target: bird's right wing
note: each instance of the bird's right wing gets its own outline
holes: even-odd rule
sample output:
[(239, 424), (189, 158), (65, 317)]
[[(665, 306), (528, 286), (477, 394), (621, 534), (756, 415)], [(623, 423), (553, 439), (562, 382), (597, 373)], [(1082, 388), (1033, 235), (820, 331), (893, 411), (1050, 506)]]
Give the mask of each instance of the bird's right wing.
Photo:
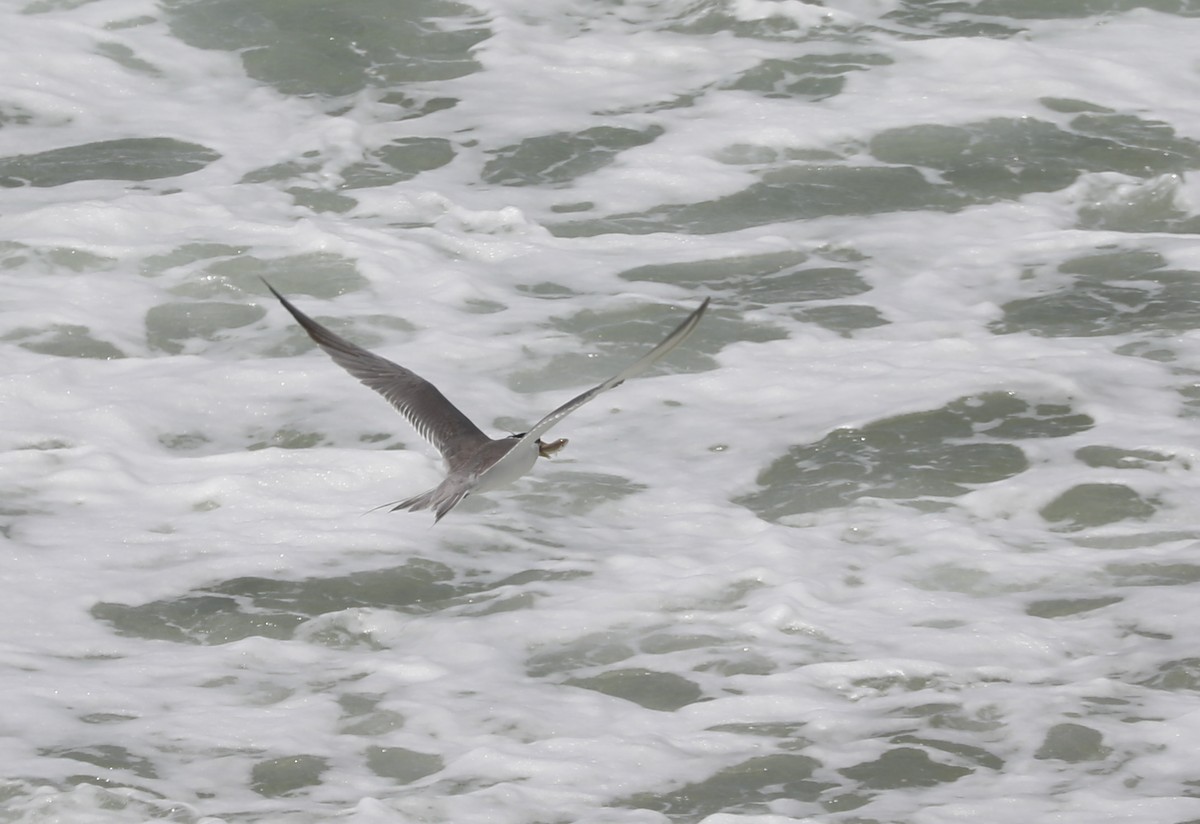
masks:
[(641, 374), (648, 370), (652, 365), (686, 340), (694, 331), (710, 302), (710, 298), (705, 298), (701, 305), (684, 320), (680, 325), (657, 346), (638, 360), (607, 380), (573, 398), (544, 417), (518, 441), (517, 445), (488, 471), (503, 472), (505, 463), (519, 460), (522, 450), (567, 416), (600, 394), (618, 386), (626, 380)]
[(684, 320), (680, 325), (657, 346), (638, 360), (607, 380), (570, 400), (547, 415), (523, 436), (523, 440), (536, 439), (568, 415), (600, 394), (618, 386), (628, 379), (644, 373), (655, 363), (686, 340), (693, 332), (710, 302), (710, 298), (705, 298), (701, 305)]
[(356, 345), (332, 332), (302, 312), (264, 280), (267, 287), (308, 334), (338, 365), (389, 401), (413, 426), (418, 433), (438, 449), (448, 463), (453, 464), (456, 452), (489, 440), (485, 434), (461, 412), (432, 384), (415, 373)]

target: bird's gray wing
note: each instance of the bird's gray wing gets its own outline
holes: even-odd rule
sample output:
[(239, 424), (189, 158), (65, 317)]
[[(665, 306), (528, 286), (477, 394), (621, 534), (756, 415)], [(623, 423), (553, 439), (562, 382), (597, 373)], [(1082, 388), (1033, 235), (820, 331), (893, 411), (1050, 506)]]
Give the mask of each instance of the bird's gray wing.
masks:
[(692, 313), (669, 335), (657, 346), (641, 358), (612, 377), (575, 397), (545, 416), (527, 432), (513, 449), (491, 469), (495, 470), (510, 457), (515, 460), (521, 446), (538, 438), (568, 415), (602, 393), (618, 386), (626, 380), (644, 373), (656, 362), (682, 343), (694, 331), (710, 302), (710, 298), (705, 298), (701, 305)]
[(413, 426), (419, 434), (437, 448), (449, 465), (454, 466), (456, 457), (465, 450), (471, 450), (490, 439), (462, 413), (432, 384), (410, 370), (372, 353), (342, 338), (306, 315), (264, 280), (267, 287), (308, 334), (338, 365), (389, 401)]

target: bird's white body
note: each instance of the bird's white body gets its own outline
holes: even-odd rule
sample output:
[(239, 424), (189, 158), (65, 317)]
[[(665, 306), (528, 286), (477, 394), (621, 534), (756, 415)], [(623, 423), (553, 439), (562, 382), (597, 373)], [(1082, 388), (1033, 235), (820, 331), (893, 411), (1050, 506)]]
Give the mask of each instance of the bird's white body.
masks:
[(533, 468), (539, 455), (539, 448), (535, 440), (527, 443), (522, 439), (514, 439), (514, 446), (506, 453), (502, 459), (493, 464), (479, 476), (473, 491), (484, 492), (507, 486), (526, 474)]

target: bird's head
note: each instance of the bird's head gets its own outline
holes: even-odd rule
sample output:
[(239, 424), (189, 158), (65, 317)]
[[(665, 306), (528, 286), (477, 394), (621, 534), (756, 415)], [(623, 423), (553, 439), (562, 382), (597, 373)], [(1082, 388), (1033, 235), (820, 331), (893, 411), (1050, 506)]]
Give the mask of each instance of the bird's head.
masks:
[[(548, 443), (539, 438), (535, 442), (538, 448), (538, 453), (540, 457), (550, 458), (566, 446), (570, 442), (566, 439), (558, 439)], [(517, 441), (523, 438), (528, 433), (516, 433), (508, 436), (508, 438)]]

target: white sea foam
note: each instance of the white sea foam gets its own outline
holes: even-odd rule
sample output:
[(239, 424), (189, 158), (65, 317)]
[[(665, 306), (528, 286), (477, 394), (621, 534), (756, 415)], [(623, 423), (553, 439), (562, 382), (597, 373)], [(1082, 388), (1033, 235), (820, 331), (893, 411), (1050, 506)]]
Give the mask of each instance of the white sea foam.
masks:
[[(564, 3), (541, 9), (503, 1), (326, 4), (37, 0), (0, 13), (0, 294), (3, 596), (0, 600), (0, 820), (27, 822), (573, 822), (631, 824), (821, 821), (1179, 821), (1200, 818), (1194, 762), (1200, 672), (1190, 635), (1200, 573), (1194, 520), (1200, 248), (1194, 170), (1200, 161), (1198, 18), (1129, 7), (1098, 15), (1060, 3), (1040, 17), (1006, 17), (982, 3), (949, 10), (895, 2)], [(707, 295), (715, 302), (695, 336), (657, 369), (581, 409), (553, 432), (571, 445), (512, 488), (469, 500), (434, 529), (425, 515), (365, 511), (436, 484), (438, 459), (395, 413), (314, 349), (260, 286), (262, 275), (332, 328), (427, 376), (489, 432), (515, 431), (632, 360)], [(404, 26), (403, 11), (429, 21), (417, 36)]]

